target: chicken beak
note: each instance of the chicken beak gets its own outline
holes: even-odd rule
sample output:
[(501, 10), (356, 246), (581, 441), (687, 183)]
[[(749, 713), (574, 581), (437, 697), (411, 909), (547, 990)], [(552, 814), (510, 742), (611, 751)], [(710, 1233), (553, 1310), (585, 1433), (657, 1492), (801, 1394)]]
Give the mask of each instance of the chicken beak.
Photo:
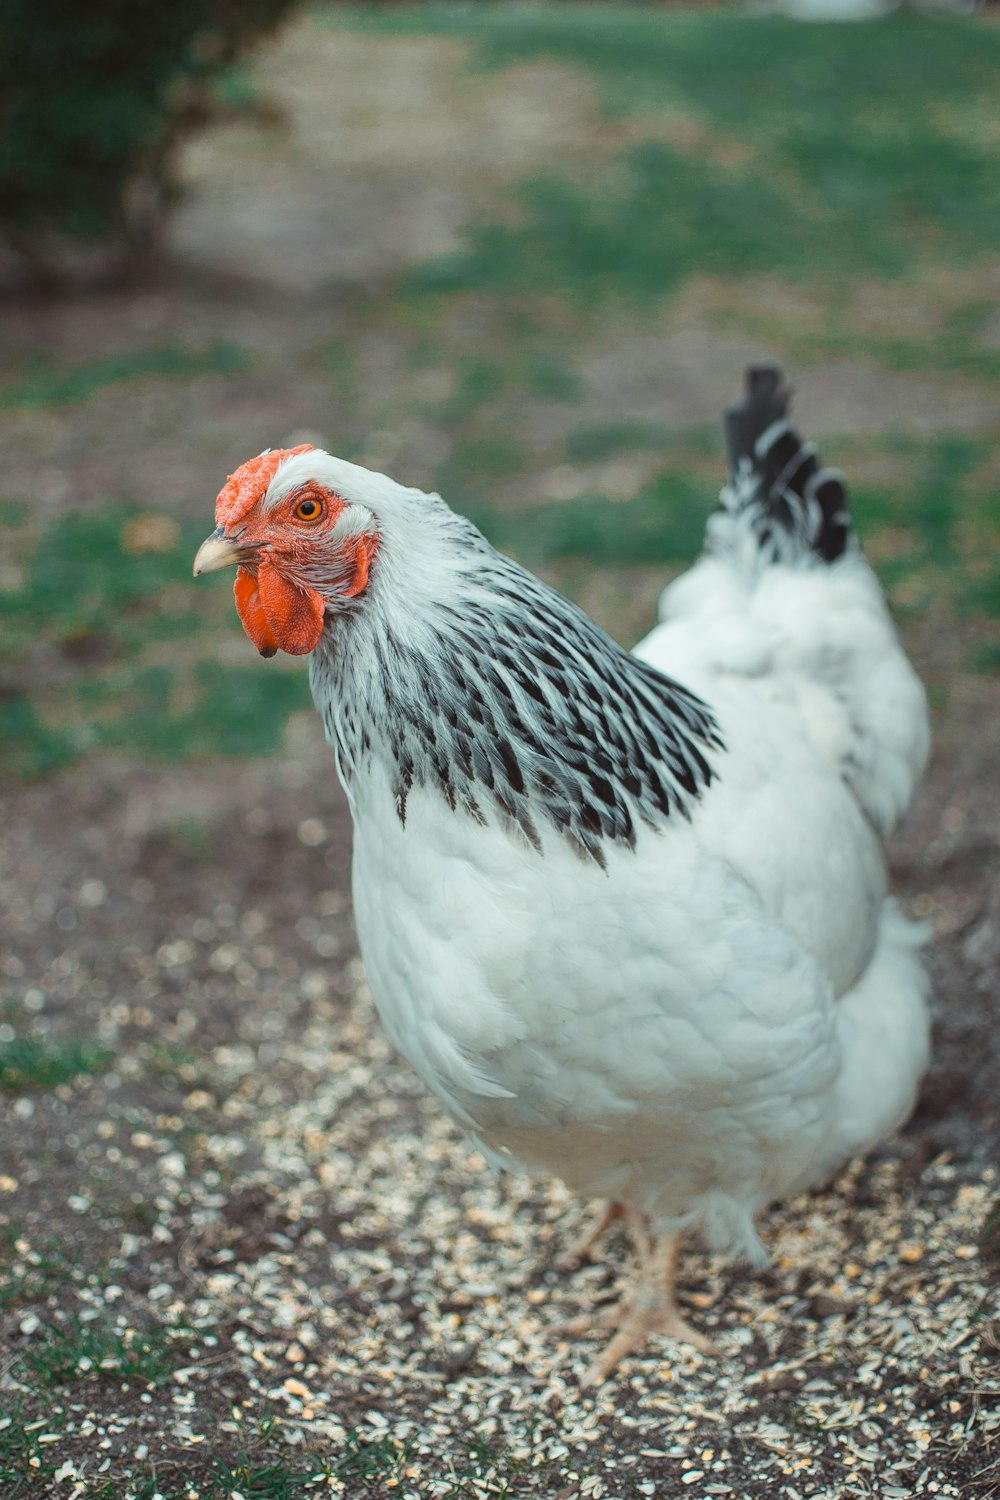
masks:
[(239, 564), (242, 559), (242, 553), (238, 542), (227, 538), (221, 525), (199, 547), (194, 560), (193, 573), (196, 577), (212, 571)]

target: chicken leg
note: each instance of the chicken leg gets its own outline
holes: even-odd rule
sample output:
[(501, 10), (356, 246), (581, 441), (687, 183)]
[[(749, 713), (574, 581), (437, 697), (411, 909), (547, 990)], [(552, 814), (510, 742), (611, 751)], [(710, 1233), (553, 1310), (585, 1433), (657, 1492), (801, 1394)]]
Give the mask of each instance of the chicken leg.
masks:
[(613, 1328), (615, 1333), (602, 1352), (587, 1369), (581, 1382), (585, 1386), (596, 1386), (603, 1383), (621, 1360), (641, 1347), (651, 1333), (658, 1333), (689, 1344), (704, 1354), (718, 1354), (719, 1350), (707, 1337), (692, 1327), (677, 1309), (674, 1292), (679, 1239), (677, 1232), (653, 1235), (644, 1216), (626, 1207), (623, 1212), (635, 1243), (640, 1265), (639, 1284), (632, 1296), (611, 1308), (593, 1315), (586, 1313), (562, 1326), (567, 1334), (584, 1334), (596, 1326)]
[(628, 1211), (625, 1206), (615, 1200), (608, 1200), (598, 1214), (578, 1239), (574, 1240), (569, 1249), (560, 1253), (555, 1264), (562, 1270), (573, 1270), (585, 1261), (593, 1258), (596, 1247), (610, 1227), (620, 1219), (628, 1217)]

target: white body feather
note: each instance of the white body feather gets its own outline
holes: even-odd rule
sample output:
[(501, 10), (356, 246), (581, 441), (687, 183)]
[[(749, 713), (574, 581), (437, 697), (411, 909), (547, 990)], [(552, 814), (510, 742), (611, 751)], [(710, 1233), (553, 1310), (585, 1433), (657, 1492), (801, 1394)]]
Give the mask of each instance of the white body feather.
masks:
[[(710, 706), (724, 741), (716, 775), (689, 810), (656, 828), (639, 825), (634, 849), (610, 842), (605, 867), (581, 857), (555, 827), (539, 823), (540, 853), (493, 816), (482, 822), (450, 808), (434, 786), (414, 785), (400, 818), (389, 761), (376, 750), (363, 765), (343, 764), (355, 825), (353, 888), (357, 926), (371, 987), (388, 1032), (441, 1102), (501, 1162), (560, 1177), (581, 1194), (614, 1197), (649, 1212), (658, 1227), (697, 1225), (712, 1245), (761, 1255), (752, 1217), (765, 1202), (819, 1179), (899, 1123), (911, 1108), (928, 1050), (927, 985), (917, 949), (922, 933), (893, 909), (879, 837), (905, 809), (928, 750), (924, 693), (900, 647), (875, 579), (857, 551), (826, 567), (746, 566), (738, 518), (720, 516), (713, 551), (665, 592), (661, 622), (635, 653), (693, 690)], [(405, 646), (425, 651), (423, 603), (449, 596), (461, 608), (463, 567), (444, 543), (449, 527), (431, 500), (314, 452), (285, 466), (306, 464), (345, 498), (374, 510), (383, 534), (384, 567), (367, 609), (388, 613)], [(340, 699), (379, 698), (360, 633), (337, 622), (312, 661), (313, 691), (341, 763), (351, 759)]]

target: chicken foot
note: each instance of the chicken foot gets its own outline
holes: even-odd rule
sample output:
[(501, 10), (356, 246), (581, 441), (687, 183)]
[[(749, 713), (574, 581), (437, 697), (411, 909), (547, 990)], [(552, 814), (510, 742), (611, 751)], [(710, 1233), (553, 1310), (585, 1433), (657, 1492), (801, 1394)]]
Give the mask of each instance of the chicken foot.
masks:
[(720, 1353), (711, 1340), (690, 1325), (676, 1307), (674, 1288), (680, 1236), (675, 1232), (652, 1236), (646, 1219), (633, 1210), (609, 1204), (608, 1223), (624, 1215), (634, 1239), (640, 1263), (640, 1280), (635, 1292), (618, 1304), (595, 1314), (584, 1314), (563, 1325), (563, 1331), (570, 1335), (587, 1333), (595, 1327), (609, 1327), (616, 1330), (606, 1347), (587, 1369), (581, 1382), (585, 1386), (597, 1386), (605, 1381), (620, 1361), (643, 1346), (651, 1333), (658, 1333), (688, 1344), (706, 1354)]

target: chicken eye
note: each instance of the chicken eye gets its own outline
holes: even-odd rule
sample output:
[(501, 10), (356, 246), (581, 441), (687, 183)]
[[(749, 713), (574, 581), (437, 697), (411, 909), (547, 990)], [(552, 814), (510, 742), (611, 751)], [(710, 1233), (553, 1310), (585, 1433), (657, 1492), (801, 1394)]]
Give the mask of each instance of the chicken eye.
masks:
[(296, 506), (294, 512), (295, 517), (304, 521), (313, 521), (319, 518), (323, 511), (322, 503), (314, 497), (304, 497)]

